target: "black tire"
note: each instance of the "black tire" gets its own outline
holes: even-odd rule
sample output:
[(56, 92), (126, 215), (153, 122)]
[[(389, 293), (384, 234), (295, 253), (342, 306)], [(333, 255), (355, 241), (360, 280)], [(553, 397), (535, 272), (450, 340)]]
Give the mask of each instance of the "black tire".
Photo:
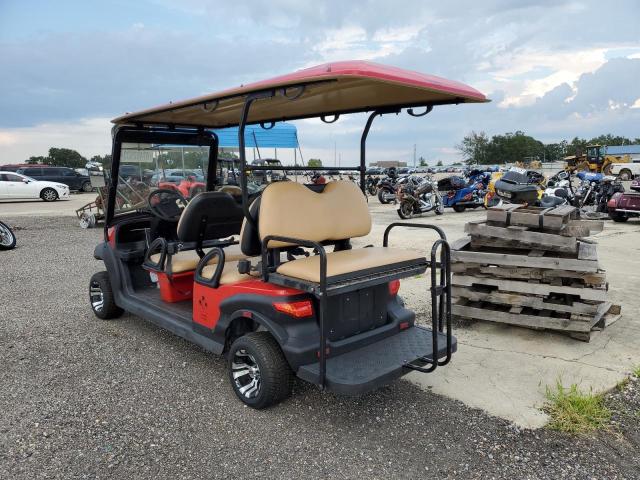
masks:
[(10, 250), (16, 247), (16, 239), (15, 235), (9, 226), (2, 222), (0, 222), (0, 250)]
[(387, 204), (390, 202), (384, 198), (385, 192), (385, 190), (384, 189), (380, 189), (378, 192), (378, 196), (377, 194), (380, 203), (383, 204)]
[[(231, 346), (227, 356), (227, 360), (230, 383), (237, 397), (245, 404), (255, 409), (262, 409), (277, 404), (290, 396), (293, 382), (293, 373), (278, 344), (271, 334), (264, 331), (249, 333), (236, 339)], [(255, 370), (251, 370), (251, 362), (257, 367), (257, 381)], [(236, 363), (235, 359), (242, 359), (242, 362)]]
[(408, 219), (412, 218), (413, 214), (413, 206), (410, 202), (406, 201), (402, 201), (397, 211), (398, 214), (401, 219)]
[(47, 188), (43, 189), (40, 194), (41, 199), (46, 202), (52, 202), (58, 200), (58, 194), (55, 189), (47, 187)]
[(462, 205), (455, 204), (457, 205), (453, 205), (453, 207), (452, 207), (455, 212), (460, 213), (464, 212), (466, 210), (466, 206)]
[(632, 179), (633, 177), (630, 170), (628, 169), (622, 169), (619, 175), (619, 179), (623, 181), (628, 181)]
[(83, 183), (81, 188), (82, 192), (89, 193), (93, 191), (93, 188), (90, 182), (87, 182)]
[(90, 279), (89, 292), (89, 299), (91, 307), (95, 315), (99, 318), (105, 320), (113, 319), (121, 316), (125, 311), (115, 304), (114, 297), (108, 274), (105, 270), (94, 274)]
[(609, 217), (615, 222), (623, 223), (627, 221), (629, 218), (628, 216), (622, 213), (614, 212), (609, 211)]

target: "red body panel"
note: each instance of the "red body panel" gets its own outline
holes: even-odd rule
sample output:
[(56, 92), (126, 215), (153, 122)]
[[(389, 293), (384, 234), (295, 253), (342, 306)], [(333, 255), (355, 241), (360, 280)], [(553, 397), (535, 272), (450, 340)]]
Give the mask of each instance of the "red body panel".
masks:
[(199, 284), (194, 284), (193, 297), (193, 321), (201, 325), (210, 329), (214, 328), (220, 316), (220, 304), (226, 299), (235, 295), (247, 294), (276, 297), (286, 297), (303, 294), (304, 292), (296, 289), (274, 285), (257, 279), (255, 280), (247, 280), (232, 284), (219, 286), (217, 289)]

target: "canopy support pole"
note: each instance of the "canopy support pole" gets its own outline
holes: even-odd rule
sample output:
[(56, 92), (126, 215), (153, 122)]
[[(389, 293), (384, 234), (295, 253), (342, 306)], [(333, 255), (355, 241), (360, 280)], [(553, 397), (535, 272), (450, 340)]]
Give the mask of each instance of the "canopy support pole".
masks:
[(246, 97), (242, 112), (238, 130), (238, 139), (240, 162), (240, 184), (242, 192), (242, 204), (245, 217), (251, 226), (257, 230), (257, 224), (250, 214), (249, 207), (249, 202), (247, 186), (247, 167), (245, 143), (245, 130), (251, 105), (256, 100), (275, 97), (276, 93), (274, 89), (268, 91), (258, 92), (251, 94)]

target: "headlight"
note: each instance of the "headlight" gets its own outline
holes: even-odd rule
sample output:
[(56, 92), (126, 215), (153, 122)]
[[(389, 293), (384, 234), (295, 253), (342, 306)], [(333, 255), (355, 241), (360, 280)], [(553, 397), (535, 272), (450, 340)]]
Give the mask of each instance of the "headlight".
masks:
[(63, 184), (56, 184), (56, 187), (62, 189), (68, 189), (68, 186)]

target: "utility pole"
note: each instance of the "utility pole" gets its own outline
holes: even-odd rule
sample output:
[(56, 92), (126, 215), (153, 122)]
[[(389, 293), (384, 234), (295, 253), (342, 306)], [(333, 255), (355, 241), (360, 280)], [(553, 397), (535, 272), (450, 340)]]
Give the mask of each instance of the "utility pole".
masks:
[(416, 144), (414, 144), (413, 155), (413, 167), (416, 168)]
[(334, 167), (338, 166), (337, 165), (337, 143), (338, 142), (334, 141)]

